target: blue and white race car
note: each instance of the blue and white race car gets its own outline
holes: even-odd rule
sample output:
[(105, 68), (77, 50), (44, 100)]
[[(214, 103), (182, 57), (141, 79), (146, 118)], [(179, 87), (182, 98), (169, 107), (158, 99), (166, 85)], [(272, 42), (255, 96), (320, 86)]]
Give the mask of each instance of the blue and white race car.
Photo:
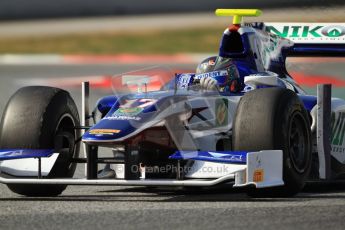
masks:
[[(34, 86), (21, 88), (10, 99), (5, 109), (0, 125), (0, 183), (6, 184), (14, 193), (30, 196), (55, 196), (61, 194), (68, 185), (97, 185), (205, 187), (228, 183), (235, 187), (246, 187), (250, 196), (293, 196), (301, 190), (307, 181), (341, 179), (345, 174), (345, 100), (331, 98), (330, 85), (319, 85), (317, 96), (307, 95), (295, 82), (284, 67), (287, 56), (345, 56), (345, 24), (312, 24), (260, 23), (246, 24), (241, 22), (243, 16), (260, 16), (261, 10), (243, 10), (219, 9), (215, 12), (219, 16), (234, 16), (233, 24), (225, 30), (222, 37), (218, 56), (208, 58), (200, 63), (195, 73), (172, 74), (168, 81), (160, 75), (161, 71), (148, 70), (129, 73), (112, 78), (117, 93), (100, 99), (91, 114), (88, 105), (89, 84), (83, 83), (83, 97), (81, 122), (75, 104), (68, 92), (57, 88)], [(74, 178), (76, 164), (85, 164), (85, 178)], [(98, 153), (106, 148), (111, 151), (110, 156), (105, 157)], [(151, 82), (165, 82), (160, 89), (152, 87)], [(103, 170), (98, 169), (99, 164), (106, 164)], [(79, 156), (80, 148), (84, 154)], [(98, 120), (96, 113), (101, 114)]]

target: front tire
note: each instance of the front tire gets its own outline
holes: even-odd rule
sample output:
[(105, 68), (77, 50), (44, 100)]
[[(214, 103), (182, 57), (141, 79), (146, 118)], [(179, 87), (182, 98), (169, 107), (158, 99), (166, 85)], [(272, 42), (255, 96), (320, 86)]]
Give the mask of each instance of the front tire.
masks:
[[(5, 108), (1, 122), (0, 131), (0, 149), (54, 149), (60, 153), (51, 171), (45, 178), (72, 178), (77, 165), (71, 162), (72, 157), (77, 157), (79, 153), (79, 144), (75, 144), (75, 140), (79, 137), (79, 132), (75, 131), (74, 127), (79, 125), (79, 117), (77, 107), (68, 92), (57, 88), (37, 86), (32, 86), (19, 89), (10, 99)], [(24, 184), (8, 184), (9, 189), (18, 194), (29, 196), (56, 196), (62, 193), (66, 189), (67, 185), (46, 185)]]
[(302, 103), (294, 92), (290, 90), (278, 88), (267, 88), (252, 91), (243, 96), (240, 101), (234, 120), (233, 135), (233, 149), (245, 151), (276, 150), (283, 150), (283, 176), (284, 186), (271, 188), (249, 190), (248, 195), (256, 197), (288, 197), (297, 194), (304, 186), (309, 175), (312, 161), (311, 154), (311, 136), (309, 116)]

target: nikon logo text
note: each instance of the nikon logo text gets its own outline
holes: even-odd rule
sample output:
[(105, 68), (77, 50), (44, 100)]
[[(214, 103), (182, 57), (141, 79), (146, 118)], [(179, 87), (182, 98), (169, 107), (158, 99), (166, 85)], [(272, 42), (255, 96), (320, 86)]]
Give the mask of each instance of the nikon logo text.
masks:
[(282, 23), (267, 23), (266, 26), (266, 30), (281, 37), (289, 39), (293, 41), (305, 41), (319, 43), (326, 42), (328, 41), (345, 43), (345, 23), (334, 23), (336, 24), (322, 23), (319, 24), (315, 23), (306, 24), (300, 23), (294, 23), (290, 24)]

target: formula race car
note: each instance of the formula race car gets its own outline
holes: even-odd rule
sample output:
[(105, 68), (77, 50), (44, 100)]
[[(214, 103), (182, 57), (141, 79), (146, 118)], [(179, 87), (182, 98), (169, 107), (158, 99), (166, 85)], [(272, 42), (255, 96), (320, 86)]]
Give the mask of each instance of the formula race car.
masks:
[[(345, 174), (345, 100), (331, 98), (331, 85), (318, 85), (318, 96), (307, 95), (296, 83), (284, 67), (287, 56), (345, 56), (345, 24), (242, 23), (243, 16), (259, 16), (261, 11), (252, 9), (248, 10), (219, 9), (215, 12), (219, 16), (233, 16), (233, 23), (223, 32), (218, 56), (208, 58), (200, 63), (195, 73), (168, 74), (160, 68), (147, 69), (115, 76), (112, 81), (115, 94), (100, 99), (91, 113), (88, 104), (89, 82), (82, 82), (82, 114), (80, 122), (77, 108), (69, 93), (58, 88), (35, 86), (21, 88), (11, 97), (3, 113), (0, 129), (0, 182), (7, 185), (14, 193), (30, 196), (55, 196), (61, 194), (68, 185), (101, 185), (202, 187), (231, 184), (235, 187), (245, 187), (251, 197), (282, 197), (293, 196), (301, 190), (307, 181), (341, 179)], [(85, 164), (85, 178), (75, 178), (74, 174), (77, 164)], [(99, 170), (99, 164), (105, 164), (104, 170)], [(79, 156), (80, 146), (85, 155)], [(104, 157), (103, 150), (111, 153)]]

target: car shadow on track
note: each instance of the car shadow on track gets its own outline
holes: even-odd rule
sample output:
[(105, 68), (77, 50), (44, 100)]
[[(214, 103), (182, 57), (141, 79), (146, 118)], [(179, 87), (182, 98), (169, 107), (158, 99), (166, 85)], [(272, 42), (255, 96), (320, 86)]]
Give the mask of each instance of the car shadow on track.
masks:
[(6, 198), (0, 198), (0, 201), (52, 201), (99, 202), (165, 202), (292, 202), (290, 201), (299, 202), (315, 199), (334, 199), (345, 198), (345, 182), (339, 183), (309, 183), (304, 189), (304, 190), (295, 197), (289, 198), (252, 198), (247, 196), (244, 189), (232, 189), (230, 185), (199, 189), (194, 188), (192, 189), (181, 188), (177, 189), (144, 187), (128, 187), (121, 189), (95, 191), (90, 194), (84, 194), (63, 195), (56, 197), (26, 197), (22, 196)]

